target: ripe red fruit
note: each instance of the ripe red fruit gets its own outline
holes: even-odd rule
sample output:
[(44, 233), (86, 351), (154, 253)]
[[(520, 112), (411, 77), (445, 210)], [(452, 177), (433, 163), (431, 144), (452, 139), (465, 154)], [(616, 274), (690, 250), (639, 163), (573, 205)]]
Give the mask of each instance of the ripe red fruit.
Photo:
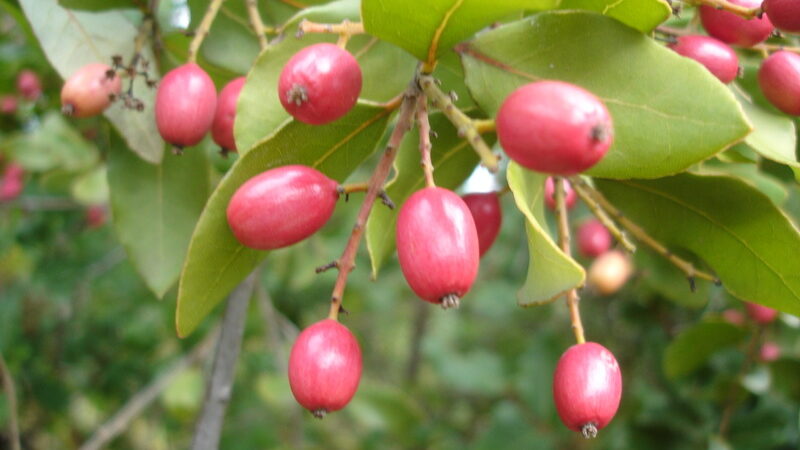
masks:
[(783, 31), (793, 33), (800, 33), (800, 1), (794, 0), (764, 0), (762, 4), (762, 9), (775, 27)]
[(589, 268), (587, 276), (588, 283), (601, 295), (610, 295), (618, 291), (625, 283), (632, 273), (633, 268), (628, 256), (617, 250), (611, 250), (601, 255), (595, 259)]
[(24, 169), (19, 165), (15, 163), (9, 163), (4, 169), (0, 183), (0, 201), (9, 201), (14, 199), (19, 196), (23, 189), (24, 173)]
[(42, 91), (41, 84), (38, 76), (35, 72), (26, 69), (20, 72), (17, 78), (17, 91), (26, 99), (32, 101), (38, 99)]
[(677, 42), (668, 46), (678, 53), (684, 56), (695, 60), (704, 66), (716, 77), (725, 84), (729, 83), (737, 77), (739, 68), (738, 63), (738, 56), (732, 48), (723, 42), (711, 37), (699, 35), (677, 36)]
[[(726, 43), (746, 47), (750, 47), (767, 39), (773, 31), (772, 22), (765, 16), (760, 18), (746, 19), (727, 11), (709, 6), (700, 6), (699, 11), (702, 24), (708, 34)], [(762, 0), (728, 0), (730, 3), (748, 8), (756, 8), (760, 6)]]
[(730, 323), (734, 325), (739, 326), (743, 325), (745, 321), (745, 316), (741, 311), (734, 309), (730, 308), (723, 311), (722, 314), (723, 319)]
[(215, 87), (210, 77), (196, 63), (187, 63), (172, 70), (166, 74), (160, 82), (156, 96), (155, 113), (158, 129), (163, 139), (178, 148), (195, 145), (201, 141), (211, 126), (214, 116), (217, 99)]
[(237, 151), (234, 137), (234, 123), (238, 98), (246, 80), (245, 77), (238, 77), (228, 83), (220, 92), (214, 117), (211, 130), (214, 141), (226, 151)]
[(69, 78), (63, 86), (61, 92), (62, 112), (66, 115), (82, 118), (94, 116), (101, 113), (110, 105), (112, 98), (121, 92), (121, 79), (108, 65), (100, 63), (92, 63), (82, 67)]
[(332, 215), (338, 196), (338, 183), (311, 167), (299, 165), (291, 165), (268, 170), (250, 179), (241, 186), (232, 197), (227, 209), (227, 217), (230, 228), (240, 243), (248, 247), (261, 250), (277, 249), (291, 245), (308, 237), (321, 228)]
[(399, 213), (396, 232), (397, 252), (400, 265), (407, 282), (417, 295), (426, 301), (439, 304), (444, 308), (457, 307), (460, 299), (468, 292), (477, 275), (479, 264), (479, 247), (477, 231), (469, 209), (462, 199), (450, 190), (436, 187), (427, 187), (416, 192), (404, 203)]
[[(548, 177), (545, 181), (545, 190), (544, 199), (546, 206), (551, 210), (556, 210), (555, 189), (555, 185), (552, 177)], [(573, 208), (575, 206), (577, 199), (577, 195), (567, 180), (561, 180), (564, 187), (565, 205), (568, 210)]]
[(594, 342), (573, 345), (561, 357), (554, 372), (553, 391), (556, 408), (563, 423), (572, 430), (580, 432), (587, 438), (595, 437), (598, 431), (606, 426), (613, 418), (618, 408), (621, 399), (622, 383), (620, 368), (614, 356), (608, 349)]
[(285, 110), (300, 121), (314, 125), (326, 124), (342, 117), (355, 105), (362, 87), (362, 73), (357, 60), (347, 51), (335, 45), (327, 43), (319, 43), (305, 48), (294, 55), (284, 66), (279, 79), (278, 90), (279, 98)]
[(562, 175), (572, 175), (586, 170), (594, 165), (605, 155), (613, 140), (613, 127), (611, 118), (605, 106), (596, 96), (580, 87), (560, 81), (541, 81), (522, 86), (510, 94), (502, 104), (496, 118), (496, 131), (502, 147), (511, 159), (526, 168), (540, 172)]
[(745, 304), (746, 310), (751, 319), (756, 322), (760, 324), (768, 324), (775, 320), (778, 315), (778, 311), (768, 307), (758, 304), (747, 302)]
[(462, 199), (469, 209), (474, 220), (478, 236), (480, 257), (484, 255), (492, 245), (496, 238), (500, 230), (502, 223), (502, 212), (498, 194), (494, 192), (486, 193), (475, 193), (464, 195)]
[(759, 85), (766, 98), (777, 108), (787, 114), (794, 115), (800, 115), (800, 54), (781, 50), (774, 53), (764, 60), (758, 72)]
[(98, 228), (105, 224), (106, 220), (106, 208), (102, 205), (92, 205), (87, 208), (85, 213), (85, 217), (88, 228)]
[(11, 115), (17, 112), (18, 103), (16, 97), (9, 95), (5, 95), (0, 98), (0, 113), (7, 115)]
[(322, 418), (324, 414), (342, 409), (353, 397), (358, 387), (362, 371), (362, 360), (360, 347), (354, 335), (343, 325), (333, 319), (326, 319), (313, 324), (301, 332), (291, 350), (288, 370), (290, 386), (297, 402), (310, 411), (318, 418)]
[(579, 250), (585, 257), (596, 257), (608, 251), (612, 244), (612, 237), (609, 231), (600, 221), (592, 219), (586, 222), (581, 225), (578, 230), (578, 244)]
[(771, 362), (776, 360), (780, 357), (781, 353), (780, 347), (776, 343), (772, 342), (765, 342), (762, 346), (760, 350), (760, 359), (765, 362)]

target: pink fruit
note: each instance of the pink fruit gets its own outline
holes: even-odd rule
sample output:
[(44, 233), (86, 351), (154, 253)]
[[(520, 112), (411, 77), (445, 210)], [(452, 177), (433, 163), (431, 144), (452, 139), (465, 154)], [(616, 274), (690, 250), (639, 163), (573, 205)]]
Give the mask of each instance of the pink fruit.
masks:
[(757, 323), (762, 324), (768, 324), (772, 322), (776, 319), (778, 315), (778, 311), (768, 307), (758, 304), (747, 302), (746, 301), (745, 305), (747, 312), (751, 319)]
[(608, 251), (612, 244), (612, 237), (609, 231), (600, 221), (592, 219), (586, 222), (581, 225), (578, 230), (578, 244), (579, 250), (585, 257), (596, 257)]
[(622, 383), (620, 368), (613, 354), (603, 346), (593, 342), (573, 345), (561, 357), (554, 372), (553, 391), (556, 408), (562, 421), (569, 429), (580, 432), (587, 438), (593, 437), (612, 420), (618, 408), (621, 399)]
[(227, 217), (230, 228), (240, 243), (248, 247), (261, 250), (277, 249), (294, 244), (310, 236), (322, 227), (332, 215), (338, 196), (338, 183), (311, 167), (299, 165), (291, 165), (268, 170), (250, 179), (241, 186), (232, 197), (227, 209)]
[[(545, 181), (545, 188), (544, 199), (546, 206), (551, 210), (556, 210), (555, 189), (555, 185), (553, 177), (548, 177)], [(573, 208), (575, 206), (577, 199), (577, 195), (567, 180), (562, 180), (564, 188), (565, 204), (568, 210)]]
[(739, 326), (743, 325), (745, 321), (745, 316), (740, 310), (732, 309), (727, 309), (722, 312), (723, 319), (730, 323), (734, 325)]
[(228, 83), (220, 92), (214, 117), (211, 130), (214, 141), (225, 150), (230, 151), (237, 151), (234, 136), (234, 123), (238, 98), (246, 80), (245, 77), (238, 77)]
[(781, 349), (776, 343), (772, 342), (765, 342), (762, 346), (760, 350), (760, 359), (765, 362), (771, 362), (776, 360), (780, 357), (781, 353)]
[(594, 260), (589, 268), (587, 276), (587, 281), (600, 295), (610, 295), (622, 288), (632, 273), (633, 267), (628, 257), (620, 251), (616, 250), (610, 250), (600, 255)]
[[(750, 47), (767, 39), (773, 31), (773, 25), (765, 15), (761, 18), (745, 19), (731, 12), (709, 6), (700, 6), (699, 11), (702, 24), (708, 34), (726, 43), (746, 47)], [(727, 0), (730, 3), (748, 8), (758, 8), (761, 4), (761, 0)]]
[(98, 228), (105, 224), (106, 220), (106, 208), (102, 205), (93, 205), (88, 207), (85, 213), (85, 217), (88, 228)]
[(9, 201), (18, 197), (22, 191), (24, 186), (24, 169), (19, 165), (15, 163), (8, 163), (4, 170), (0, 182), (0, 201)]
[(774, 53), (764, 60), (758, 72), (759, 85), (766, 98), (777, 108), (787, 114), (794, 115), (800, 115), (800, 54), (782, 50)]
[(783, 31), (793, 33), (800, 33), (800, 1), (796, 0), (763, 0), (762, 8), (773, 25), (777, 28)]
[(696, 35), (689, 35), (685, 36), (679, 36), (676, 43), (668, 45), (678, 53), (684, 56), (695, 60), (704, 66), (716, 77), (725, 84), (729, 83), (737, 77), (739, 68), (738, 63), (738, 56), (732, 48), (723, 42), (708, 36)]
[(540, 172), (561, 175), (572, 175), (588, 169), (594, 165), (605, 155), (613, 140), (613, 127), (611, 118), (605, 106), (596, 96), (580, 87), (560, 81), (541, 81), (522, 86), (510, 94), (501, 105), (496, 121), (496, 131), (502, 147), (511, 159), (526, 168)]
[(20, 72), (17, 78), (17, 91), (26, 99), (32, 101), (38, 99), (42, 91), (40, 80), (37, 74), (31, 70), (26, 69)]
[(500, 230), (502, 223), (502, 213), (498, 195), (495, 191), (486, 193), (475, 193), (464, 195), (462, 199), (469, 209), (475, 222), (476, 229), (478, 234), (479, 248), (480, 256), (484, 255), (492, 245), (496, 238)]
[(400, 265), (407, 282), (415, 293), (424, 300), (433, 303), (441, 304), (444, 308), (457, 307), (460, 299), (468, 292), (477, 275), (479, 264), (479, 246), (477, 230), (469, 209), (462, 199), (450, 190), (429, 186), (414, 193), (403, 205), (399, 213), (396, 232), (397, 252)]
[(314, 125), (326, 124), (342, 117), (355, 105), (362, 87), (362, 74), (358, 62), (349, 52), (335, 45), (327, 43), (318, 43), (305, 48), (293, 56), (284, 66), (279, 79), (278, 88), (279, 98), (286, 111), (300, 121)]
[(12, 115), (17, 112), (18, 103), (16, 97), (9, 95), (5, 95), (0, 98), (0, 113), (7, 115)]
[(158, 129), (163, 139), (169, 143), (179, 148), (195, 145), (201, 141), (210, 128), (215, 114), (217, 100), (215, 87), (210, 77), (196, 63), (187, 63), (168, 72), (160, 82), (156, 96), (155, 113)]
[(62, 111), (65, 115), (82, 118), (98, 115), (110, 105), (112, 98), (121, 92), (121, 78), (108, 65), (100, 63), (92, 63), (82, 67), (69, 78), (62, 87), (61, 93)]
[(333, 319), (326, 319), (313, 324), (301, 332), (291, 350), (288, 370), (290, 386), (295, 398), (299, 404), (313, 413), (316, 417), (321, 418), (327, 413), (342, 409), (353, 397), (358, 387), (362, 371), (362, 359), (360, 347), (354, 335), (343, 325)]

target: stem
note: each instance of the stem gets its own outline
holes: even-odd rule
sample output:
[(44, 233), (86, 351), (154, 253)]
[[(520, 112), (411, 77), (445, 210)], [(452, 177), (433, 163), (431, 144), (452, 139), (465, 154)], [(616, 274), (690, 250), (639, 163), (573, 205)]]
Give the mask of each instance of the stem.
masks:
[(266, 37), (266, 34), (259, 10), (258, 9), (257, 0), (245, 0), (251, 26), (258, 39), (260, 48), (263, 52), (268, 46), (268, 41)]
[(496, 124), (494, 119), (473, 119), (473, 125), (479, 134), (483, 134), (488, 133), (495, 132), (496, 128)]
[(347, 195), (352, 193), (361, 192), (367, 192), (369, 185), (367, 182), (360, 182), (358, 183), (350, 183), (339, 186), (338, 191), (340, 195), (343, 194)]
[(424, 336), (427, 331), (430, 314), (428, 305), (423, 302), (416, 302), (415, 311), (415, 315), (413, 325), (412, 338), (410, 344), (409, 356), (406, 368), (406, 383), (411, 386), (415, 383), (419, 369), (419, 365), (421, 360), (421, 347)]
[(1, 352), (0, 354), (0, 376), (2, 379), (3, 390), (7, 398), (7, 405), (9, 417), (8, 429), (10, 442), (12, 450), (21, 450), (17, 410), (17, 402), (15, 384)]
[(704, 5), (712, 7), (716, 9), (727, 11), (749, 20), (758, 16), (762, 13), (761, 7), (753, 8), (749, 8), (731, 3), (725, 0), (691, 0), (687, 2), (698, 6)]
[(203, 41), (209, 32), (212, 24), (222, 4), (226, 0), (211, 0), (211, 1), (201, 22), (195, 32), (194, 37), (189, 46), (188, 53), (187, 62), (192, 63), (196, 63), (197, 54), (201, 46)]
[(147, 39), (152, 33), (152, 28), (154, 21), (152, 13), (150, 13), (145, 15), (134, 42), (134, 52), (131, 58), (128, 69), (132, 78), (136, 72), (136, 68), (141, 57), (141, 52), (145, 44)]
[(736, 380), (730, 389), (720, 423), (719, 433), (721, 437), (725, 437), (728, 431), (731, 418), (736, 409), (736, 402), (735, 395), (738, 387), (736, 381), (740, 380), (747, 372), (755, 359), (758, 347), (765, 330), (765, 325), (759, 324), (756, 330), (752, 335), (746, 351), (745, 359), (736, 377)]
[[(565, 201), (565, 196), (564, 183), (562, 177), (554, 177), (556, 211), (558, 222), (559, 243), (563, 252), (567, 255), (571, 257), (570, 233), (568, 219), (568, 212)], [(584, 332), (579, 310), (579, 299), (576, 288), (569, 290), (566, 296), (566, 300), (570, 315), (571, 324), (577, 343), (581, 344), (585, 343)]]
[(431, 158), (431, 149), (432, 147), (430, 137), (431, 130), (428, 116), (427, 103), (427, 99), (425, 94), (418, 96), (416, 108), (416, 117), (419, 135), (419, 147), (421, 155), (421, 162), (427, 187), (435, 187), (433, 175), (434, 169)]
[(472, 119), (470, 118), (454, 105), (450, 97), (442, 92), (439, 88), (434, 78), (429, 75), (419, 75), (419, 85), (431, 102), (433, 106), (441, 110), (454, 126), (457, 130), (459, 136), (466, 139), (480, 157), (483, 165), (489, 169), (493, 173), (498, 170), (498, 158), (492, 152), (490, 148), (482, 138), (475, 125)]
[(759, 51), (766, 53), (778, 51), (782, 50), (795, 53), (800, 54), (800, 47), (791, 47), (778, 44), (761, 43), (761, 44), (754, 45), (751, 49)]
[(362, 22), (352, 22), (346, 19), (337, 24), (321, 23), (312, 22), (304, 19), (299, 24), (297, 33), (299, 37), (306, 33), (324, 33), (337, 34), (348, 37), (358, 34), (364, 34), (365, 30)]
[(583, 188), (582, 186), (573, 184), (574, 189), (583, 202), (587, 205), (594, 215), (609, 231), (615, 238), (629, 253), (633, 253), (636, 249), (635, 244), (632, 243), (624, 232), (617, 227), (617, 226), (604, 210), (591, 197)]

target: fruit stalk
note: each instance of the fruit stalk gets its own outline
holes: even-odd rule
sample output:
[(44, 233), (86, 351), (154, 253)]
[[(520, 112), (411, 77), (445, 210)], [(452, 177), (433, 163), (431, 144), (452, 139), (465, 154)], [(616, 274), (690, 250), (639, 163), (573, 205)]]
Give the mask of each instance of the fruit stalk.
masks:
[(750, 48), (754, 50), (761, 51), (762, 53), (769, 54), (773, 52), (784, 50), (785, 51), (800, 54), (800, 47), (793, 47), (777, 44), (759, 43)]
[(483, 134), (493, 132), (495, 132), (496, 127), (496, 123), (494, 119), (474, 119), (473, 124), (475, 128), (479, 134)]
[(580, 185), (574, 184), (574, 189), (578, 195), (591, 211), (596, 218), (603, 224), (620, 244), (630, 253), (635, 253), (636, 247), (622, 230), (620, 230), (614, 222), (608, 215), (587, 193)]
[[(568, 218), (568, 210), (565, 200), (565, 192), (563, 179), (559, 177), (555, 177), (555, 189), (556, 211), (558, 222), (559, 244), (562, 250), (566, 255), (571, 256), (570, 236)], [(577, 290), (573, 288), (567, 292), (566, 299), (567, 305), (569, 310), (572, 327), (577, 343), (581, 344), (585, 343), (584, 331), (582, 323), (578, 304), (579, 300)]]
[(709, 6), (713, 8), (727, 11), (737, 15), (745, 19), (751, 19), (761, 15), (761, 8), (749, 8), (734, 4), (724, 0), (690, 0), (690, 3), (696, 6), (700, 6), (702, 5)]
[(205, 14), (195, 32), (194, 38), (192, 40), (189, 47), (188, 52), (187, 62), (192, 63), (196, 62), (198, 52), (201, 46), (203, 41), (209, 32), (212, 24), (222, 4), (226, 0), (211, 0)]
[(337, 24), (322, 23), (318, 23), (306, 20), (302, 20), (299, 24), (297, 34), (301, 36), (306, 33), (322, 33), (339, 34), (340, 37), (345, 36), (348, 38), (353, 35), (365, 33), (363, 22), (352, 22), (346, 19)]
[(263, 52), (269, 45), (267, 40), (263, 22), (257, 6), (257, 0), (246, 0), (246, 5), (251, 26), (258, 39), (260, 48)]
[(431, 130), (428, 116), (427, 103), (427, 99), (425, 94), (418, 96), (416, 110), (416, 117), (419, 135), (419, 147), (421, 155), (421, 162), (427, 187), (435, 187), (433, 175), (434, 169), (431, 158), (431, 143), (430, 136)]

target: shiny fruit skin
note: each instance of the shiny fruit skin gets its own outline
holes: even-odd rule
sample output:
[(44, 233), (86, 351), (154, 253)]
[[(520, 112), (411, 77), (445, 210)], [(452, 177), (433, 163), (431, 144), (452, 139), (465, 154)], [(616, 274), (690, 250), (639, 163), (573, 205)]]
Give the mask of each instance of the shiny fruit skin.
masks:
[(0, 201), (9, 201), (18, 197), (22, 192), (24, 185), (24, 169), (19, 165), (15, 163), (9, 163), (5, 168), (0, 179)]
[(727, 84), (734, 80), (738, 75), (739, 65), (738, 57), (734, 50), (728, 45), (721, 41), (711, 37), (699, 35), (677, 36), (677, 42), (668, 46), (681, 55), (692, 59), (702, 64), (710, 72), (722, 82)]
[(9, 95), (5, 95), (0, 98), (0, 113), (7, 115), (12, 115), (16, 113), (18, 106), (18, 102), (15, 96)]
[(597, 220), (593, 219), (582, 224), (578, 229), (577, 237), (578, 241), (578, 246), (580, 253), (586, 257), (594, 258), (608, 251), (612, 244), (612, 237), (609, 231), (602, 223)]
[[(560, 357), (554, 374), (553, 392), (556, 409), (562, 421), (569, 429), (583, 433), (587, 437), (594, 437), (596, 431), (602, 429), (612, 420), (619, 406), (622, 390), (622, 380), (619, 365), (611, 352), (601, 345), (593, 342), (573, 345)], [(589, 425), (593, 425), (594, 430), (593, 434)]]
[(800, 116), (800, 55), (782, 50), (774, 53), (763, 61), (758, 73), (759, 85), (766, 98), (777, 108), (787, 114)]
[(195, 145), (201, 141), (210, 128), (215, 114), (217, 100), (216, 89), (210, 77), (196, 63), (187, 63), (172, 70), (166, 74), (160, 82), (156, 96), (155, 109), (156, 122), (160, 134), (165, 141), (179, 148)]
[(227, 209), (227, 217), (230, 228), (240, 243), (248, 247), (261, 250), (270, 250), (288, 246), (305, 239), (320, 229), (332, 215), (338, 196), (338, 183), (311, 167), (299, 165), (291, 165), (272, 169), (255, 176), (243, 184), (232, 197)]
[(229, 151), (237, 151), (234, 136), (234, 124), (236, 113), (237, 102), (242, 89), (246, 80), (246, 77), (238, 77), (231, 81), (221, 90), (218, 98), (217, 105), (211, 130), (213, 140), (222, 148)]
[[(551, 210), (555, 211), (556, 207), (555, 192), (555, 185), (553, 177), (548, 177), (545, 181), (544, 190), (545, 188), (544, 200), (547, 207)], [(564, 188), (565, 201), (565, 205), (568, 210), (573, 208), (577, 201), (577, 195), (567, 180), (562, 180)]]
[(632, 272), (632, 265), (628, 257), (620, 251), (616, 250), (610, 250), (597, 257), (592, 263), (588, 270), (587, 279), (589, 284), (601, 295), (610, 295), (616, 292), (626, 283)]
[(464, 195), (462, 199), (469, 209), (475, 222), (476, 229), (478, 234), (479, 248), (479, 252), (481, 257), (489, 250), (499, 233), (502, 223), (502, 212), (498, 194), (494, 192), (486, 193), (475, 193)]
[(25, 99), (33, 101), (39, 98), (42, 92), (41, 82), (37, 74), (31, 70), (26, 69), (20, 72), (17, 78), (17, 90)]
[(512, 160), (531, 170), (558, 175), (573, 175), (588, 169), (594, 165), (605, 155), (613, 140), (613, 128), (611, 116), (603, 103), (593, 94), (580, 87), (560, 81), (542, 81), (524, 85), (510, 94), (502, 104), (496, 118), (496, 131), (502, 147)]
[(745, 304), (746, 310), (751, 319), (757, 323), (762, 324), (768, 324), (774, 321), (778, 315), (778, 311), (774, 309), (758, 304), (747, 302)]
[(84, 66), (74, 73), (64, 84), (61, 91), (62, 112), (70, 116), (81, 118), (94, 116), (99, 114), (111, 104), (111, 96), (120, 94), (121, 88), (121, 78), (115, 72), (112, 78), (107, 75), (112, 69), (107, 65), (100, 63), (92, 63)]
[(335, 45), (327, 43), (318, 43), (305, 48), (297, 53), (285, 64), (279, 78), (278, 89), (279, 98), (286, 111), (302, 122), (314, 125), (320, 125), (332, 122), (342, 117), (355, 105), (362, 87), (362, 73), (357, 60), (347, 51)]
[[(733, 13), (709, 6), (699, 6), (699, 12), (701, 21), (704, 29), (713, 37), (726, 43), (746, 47), (751, 47), (767, 39), (774, 29), (772, 24), (766, 15), (761, 18), (745, 19)], [(755, 8), (760, 6), (762, 0), (728, 0), (730, 3), (748, 8)]]
[(458, 300), (468, 292), (477, 275), (479, 264), (479, 246), (477, 230), (469, 209), (465, 203), (458, 195), (446, 189), (435, 187), (427, 187), (416, 192), (406, 200), (399, 212), (396, 234), (397, 252), (400, 265), (405, 278), (412, 289), (423, 300), (433, 303), (442, 303), (444, 307), (457, 306)]
[(313, 413), (316, 417), (321, 418), (325, 413), (340, 410), (352, 399), (358, 387), (362, 371), (362, 359), (360, 346), (354, 335), (343, 325), (333, 319), (325, 319), (310, 326), (301, 332), (292, 348), (289, 361), (288, 371), (291, 390), (298, 403)]
[(781, 354), (781, 349), (776, 343), (768, 341), (763, 344), (760, 349), (759, 355), (761, 360), (765, 362), (771, 362), (776, 360), (780, 358)]
[(794, 0), (764, 0), (762, 7), (769, 19), (775, 27), (782, 31), (792, 33), (800, 33), (800, 1)]

